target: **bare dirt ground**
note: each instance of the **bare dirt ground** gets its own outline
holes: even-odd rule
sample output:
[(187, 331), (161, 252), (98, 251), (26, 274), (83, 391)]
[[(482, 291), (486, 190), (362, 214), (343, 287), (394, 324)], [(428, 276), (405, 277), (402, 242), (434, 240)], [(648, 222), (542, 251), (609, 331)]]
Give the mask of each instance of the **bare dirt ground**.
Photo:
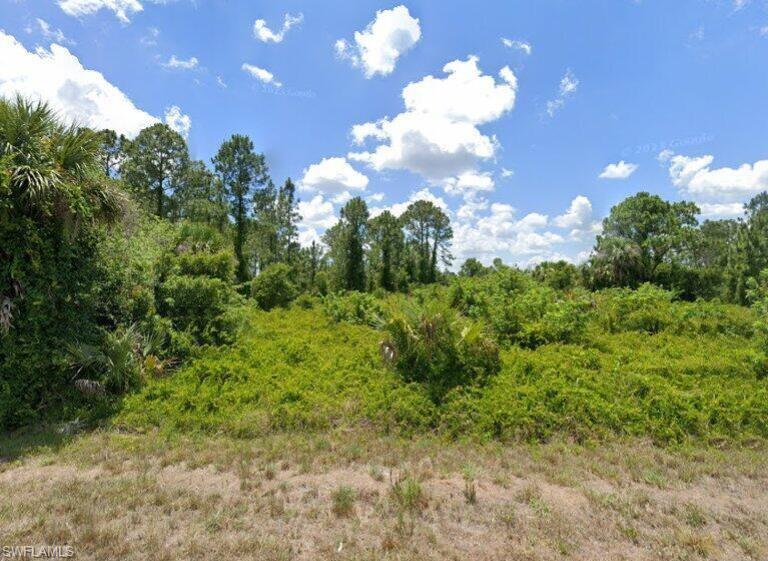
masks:
[(354, 430), (315, 435), (278, 435), (247, 441), (208, 437), (165, 437), (155, 434), (127, 435), (109, 431), (87, 434), (50, 445), (20, 446), (13, 439), (0, 440), (0, 545), (73, 545), (76, 559), (107, 559), (410, 560), (575, 560), (768, 559), (768, 458), (764, 444), (726, 449), (691, 447), (664, 450), (641, 440), (584, 445), (559, 442), (542, 445), (449, 443), (438, 439), (409, 440)]

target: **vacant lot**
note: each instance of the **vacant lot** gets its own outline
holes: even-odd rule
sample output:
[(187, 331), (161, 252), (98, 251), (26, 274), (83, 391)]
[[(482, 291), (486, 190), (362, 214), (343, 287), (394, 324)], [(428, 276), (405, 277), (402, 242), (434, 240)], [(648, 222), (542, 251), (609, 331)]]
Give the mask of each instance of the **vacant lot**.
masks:
[(163, 437), (159, 433), (121, 434), (113, 431), (97, 432), (60, 440), (49, 433), (18, 435), (0, 440), (0, 524), (2, 545), (38, 544), (74, 546), (77, 559), (442, 559), (649, 559), (765, 559), (768, 553), (768, 462), (763, 445), (735, 450), (691, 448), (662, 449), (638, 440), (587, 445), (556, 442), (542, 445), (462, 444), (433, 439), (408, 440), (382, 436), (362, 428), (311, 435), (275, 435), (249, 440), (210, 437)]

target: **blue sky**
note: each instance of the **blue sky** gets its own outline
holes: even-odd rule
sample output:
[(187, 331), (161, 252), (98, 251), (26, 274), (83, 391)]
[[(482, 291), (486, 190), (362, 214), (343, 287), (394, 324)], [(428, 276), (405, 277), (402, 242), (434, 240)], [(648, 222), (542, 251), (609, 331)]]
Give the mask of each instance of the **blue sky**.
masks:
[(705, 217), (738, 215), (740, 203), (768, 186), (768, 2), (764, 0), (647, 0), (435, 2), (260, 2), (252, 0), (0, 0), (0, 95), (23, 94), (48, 100), (66, 117), (96, 127), (110, 127), (131, 134), (155, 120), (165, 120), (187, 136), (192, 156), (209, 161), (221, 141), (233, 133), (248, 134), (266, 155), (275, 181), (290, 176), (301, 184), (304, 243), (321, 234), (350, 195), (366, 196), (374, 213), (388, 207), (397, 212), (414, 198), (429, 198), (450, 212), (456, 233), (454, 252), (457, 257), (501, 258), (524, 265), (551, 258), (583, 259), (611, 206), (638, 189), (699, 202)]

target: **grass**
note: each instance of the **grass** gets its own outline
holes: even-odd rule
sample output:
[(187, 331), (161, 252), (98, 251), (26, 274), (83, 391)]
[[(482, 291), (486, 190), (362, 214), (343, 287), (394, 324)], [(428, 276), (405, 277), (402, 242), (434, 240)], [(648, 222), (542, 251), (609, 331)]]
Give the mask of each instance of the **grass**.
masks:
[[(338, 428), (314, 433), (282, 433), (246, 440), (224, 436), (166, 434), (156, 431), (128, 434), (109, 429), (76, 436), (52, 446), (41, 439), (15, 459), (0, 465), (0, 525), (3, 529), (2, 544), (72, 544), (78, 559), (197, 559), (251, 557), (270, 560), (383, 559), (421, 560), (467, 558), (483, 561), (502, 558), (547, 559), (764, 559), (768, 554), (768, 457), (765, 447), (720, 450), (700, 445), (660, 448), (645, 440), (627, 439), (588, 445), (555, 439), (546, 444), (455, 442), (437, 436), (406, 438), (365, 429)], [(646, 482), (636, 474), (652, 465), (667, 483), (663, 489)], [(471, 478), (479, 498), (473, 505), (466, 499), (467, 461), (472, 457)], [(384, 478), (371, 477), (371, 465), (387, 465)], [(264, 477), (264, 466), (273, 466), (273, 478)], [(15, 437), (0, 439), (2, 447)]]

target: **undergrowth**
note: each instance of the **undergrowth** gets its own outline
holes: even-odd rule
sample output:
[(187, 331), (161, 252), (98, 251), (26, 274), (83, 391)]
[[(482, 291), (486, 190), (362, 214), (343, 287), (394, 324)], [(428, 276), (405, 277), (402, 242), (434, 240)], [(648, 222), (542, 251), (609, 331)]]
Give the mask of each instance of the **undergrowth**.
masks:
[[(710, 442), (768, 437), (768, 381), (759, 374), (760, 354), (751, 338), (754, 317), (749, 310), (712, 303), (682, 303), (670, 301), (659, 307), (659, 294), (636, 295), (615, 291), (597, 294), (584, 306), (577, 341), (515, 345), (498, 335), (500, 367), (489, 368), (479, 381), (459, 377), (451, 388), (442, 387), (437, 401), (429, 377), (408, 375), (388, 351), (386, 333), (344, 318), (318, 307), (249, 311), (245, 328), (234, 346), (207, 349), (172, 376), (151, 381), (139, 393), (126, 397), (116, 423), (137, 428), (153, 427), (253, 436), (277, 430), (320, 430), (337, 426), (370, 425), (382, 431), (410, 433), (436, 431), (452, 437), (469, 436), (507, 440), (545, 440), (558, 435), (581, 440), (619, 435), (647, 436), (662, 444), (692, 439)], [(459, 324), (445, 336), (468, 337), (468, 331)], [(403, 333), (412, 327), (393, 311), (392, 316)], [(428, 345), (417, 353), (434, 352)]]

